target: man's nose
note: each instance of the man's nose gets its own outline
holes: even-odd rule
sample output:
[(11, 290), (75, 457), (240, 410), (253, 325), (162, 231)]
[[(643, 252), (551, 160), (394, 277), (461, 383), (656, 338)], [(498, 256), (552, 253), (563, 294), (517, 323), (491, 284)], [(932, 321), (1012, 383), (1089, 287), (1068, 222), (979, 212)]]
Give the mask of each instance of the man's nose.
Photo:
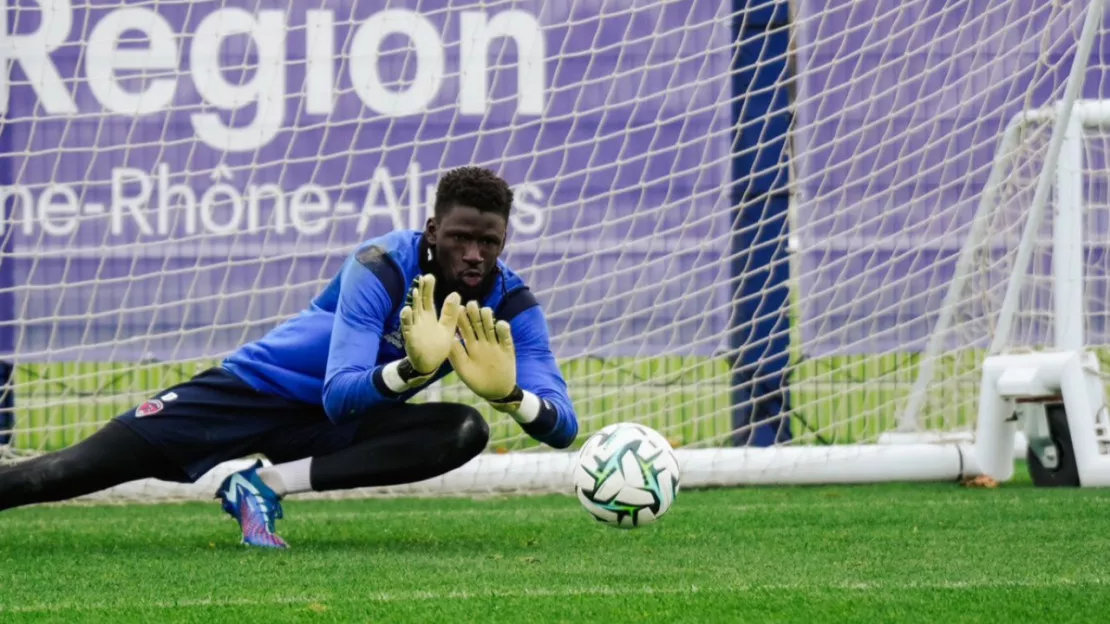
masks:
[(471, 264), (481, 264), (482, 260), (481, 252), (478, 245), (472, 243), (467, 245), (464, 249), (463, 258), (464, 262)]

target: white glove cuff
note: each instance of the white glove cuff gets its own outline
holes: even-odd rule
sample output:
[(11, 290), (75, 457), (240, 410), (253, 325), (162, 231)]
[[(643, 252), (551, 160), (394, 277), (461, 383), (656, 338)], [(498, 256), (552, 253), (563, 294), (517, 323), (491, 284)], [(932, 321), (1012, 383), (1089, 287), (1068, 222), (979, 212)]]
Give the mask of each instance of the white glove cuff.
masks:
[(539, 416), (541, 408), (541, 401), (538, 396), (524, 389), (522, 399), (519, 408), (510, 414), (512, 418), (521, 424), (526, 424), (532, 422)]
[(401, 393), (408, 390), (408, 385), (401, 377), (398, 370), (400, 364), (400, 360), (385, 364), (382, 370), (382, 378), (388, 388), (395, 393)]

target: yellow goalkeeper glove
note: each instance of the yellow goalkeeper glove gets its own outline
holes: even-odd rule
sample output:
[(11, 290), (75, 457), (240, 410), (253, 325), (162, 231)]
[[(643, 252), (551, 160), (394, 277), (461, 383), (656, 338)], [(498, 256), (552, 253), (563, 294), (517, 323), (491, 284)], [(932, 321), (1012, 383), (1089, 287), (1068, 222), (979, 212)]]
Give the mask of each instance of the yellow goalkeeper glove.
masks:
[[(401, 328), (405, 344), (406, 357), (414, 377), (427, 377), (436, 372), (447, 358), (455, 339), (457, 323), (460, 315), (460, 296), (453, 292), (446, 297), (440, 314), (437, 319), (434, 300), (435, 276), (428, 274), (417, 278), (409, 294), (409, 300), (400, 313)], [(411, 376), (405, 381), (415, 381)]]
[(463, 342), (454, 341), (448, 357), (452, 365), (462, 380), (475, 394), (489, 402), (494, 408), (504, 412), (512, 412), (519, 408), (522, 393), (516, 383), (516, 364), (515, 351), (509, 324), (504, 321), (495, 321), (490, 307), (479, 308), (476, 302), (472, 301), (467, 304), (463, 314), (459, 315), (458, 326)]

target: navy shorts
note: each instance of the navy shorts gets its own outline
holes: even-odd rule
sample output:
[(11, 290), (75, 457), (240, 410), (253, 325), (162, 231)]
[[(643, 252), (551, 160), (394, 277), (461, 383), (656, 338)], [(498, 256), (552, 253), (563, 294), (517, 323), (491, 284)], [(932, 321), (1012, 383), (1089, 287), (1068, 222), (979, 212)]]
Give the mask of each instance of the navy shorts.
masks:
[(350, 446), (358, 432), (358, 424), (335, 425), (327, 417), (322, 406), (305, 404), (258, 392), (230, 372), (218, 367), (204, 371), (186, 382), (163, 390), (138, 406), (116, 418), (155, 446), (184, 472), (180, 481), (193, 482), (220, 463), (254, 454), (264, 455), (275, 463), (332, 453)]

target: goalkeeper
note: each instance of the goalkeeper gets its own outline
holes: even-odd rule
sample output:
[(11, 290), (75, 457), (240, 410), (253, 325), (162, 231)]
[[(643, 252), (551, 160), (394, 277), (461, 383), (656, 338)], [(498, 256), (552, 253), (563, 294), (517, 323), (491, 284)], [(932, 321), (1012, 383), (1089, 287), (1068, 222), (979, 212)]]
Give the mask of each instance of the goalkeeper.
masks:
[(407, 403), (420, 389), (453, 370), (475, 394), (514, 419), (532, 437), (555, 448), (567, 448), (577, 436), (577, 417), (551, 350), (544, 314), (523, 280), (498, 260), (505, 245), (513, 194), (506, 182), (486, 169), (465, 167), (448, 172), (439, 182), (433, 216), (422, 231), (397, 231), (361, 244), (305, 310), (228, 356), (220, 365), (157, 394), (72, 447), (0, 469), (0, 509), (71, 498), (144, 477), (192, 483), (221, 462), (255, 454), (265, 455), (273, 465), (256, 464), (225, 479), (216, 493), (225, 511), (239, 522), (244, 544), (267, 547), (286, 547), (275, 531), (274, 520), (282, 517), (281, 499), (287, 494), (411, 483), (444, 474), (466, 463), (486, 448), (490, 430), (478, 411), (467, 405), (448, 403)]

